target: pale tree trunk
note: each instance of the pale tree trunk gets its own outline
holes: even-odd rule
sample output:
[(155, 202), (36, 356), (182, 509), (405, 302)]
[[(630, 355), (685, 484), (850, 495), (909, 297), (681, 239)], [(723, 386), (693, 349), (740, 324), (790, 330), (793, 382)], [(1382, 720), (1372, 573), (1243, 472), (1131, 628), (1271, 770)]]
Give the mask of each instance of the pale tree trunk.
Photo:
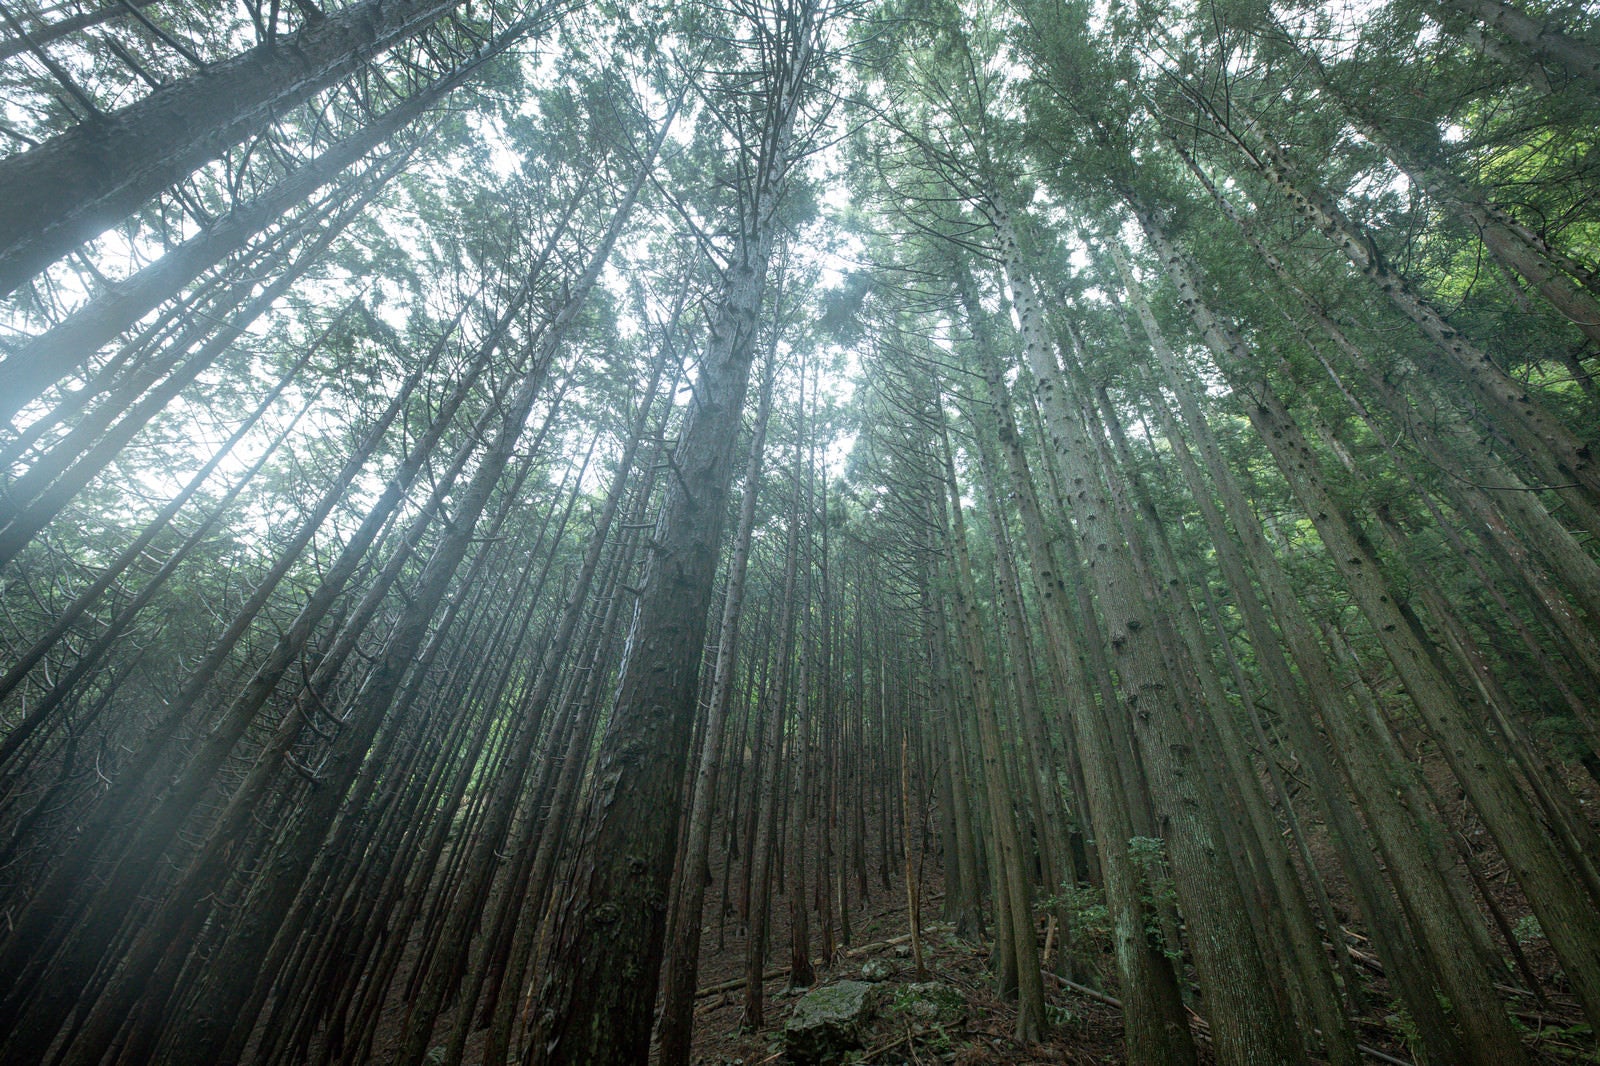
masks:
[[(214, 772), (237, 736), (223, 746), (212, 738), (230, 728), (234, 720), (226, 713), (191, 761), (169, 782), (160, 771), (167, 766), (173, 738), (210, 687), (273, 593), (366, 462), (421, 377), (421, 367), (401, 386), (398, 394), (288, 540), (278, 561), (260, 581), (169, 702), (162, 719), (143, 739), (137, 755), (85, 819), (78, 837), (50, 870), (15, 920), (0, 960), (14, 979), (0, 1012), (9, 1025), (6, 1046), (29, 1047), (24, 1041), (46, 1040), (74, 1006), (74, 983), (87, 981), (173, 836), (214, 779)], [(117, 860), (108, 889), (92, 890), (98, 881), (88, 875), (97, 861)], [(390, 517), (381, 502), (367, 514), (375, 530)], [(131, 831), (125, 821), (131, 809), (144, 814)], [(59, 683), (48, 698), (64, 699), (70, 685)], [(327, 584), (336, 591), (342, 572), (333, 570)], [(81, 672), (73, 669), (61, 681), (75, 680)], [(362, 552), (356, 551), (349, 564), (352, 571)]]
[(1575, 325), (1592, 342), (1600, 342), (1600, 300), (1588, 289), (1595, 286), (1595, 272), (1549, 246), (1544, 240), (1487, 198), (1485, 193), (1449, 171), (1437, 129), (1428, 125), (1417, 136), (1421, 142), (1404, 143), (1380, 128), (1366, 112), (1349, 106), (1365, 137), (1377, 145), (1406, 175), (1440, 201), (1453, 206), (1474, 227), (1485, 245), (1501, 264), (1528, 282), (1556, 311)]
[(1572, 76), (1586, 82), (1593, 88), (1600, 89), (1600, 47), (1547, 27), (1521, 9), (1500, 0), (1438, 0), (1439, 5), (1481, 22), (1488, 29), (1500, 33), (1525, 48), (1537, 58), (1551, 62)]
[[(218, 953), (195, 1002), (185, 1008), (184, 1037), (179, 1047), (169, 1048), (163, 1061), (202, 1064), (217, 1063), (232, 1032), (235, 1017), (257, 982), (252, 962), (268, 953), (321, 848), (323, 841), (421, 647), (431, 622), (472, 539), (471, 534), (497, 482), (544, 377), (543, 360), (525, 378), (505, 409), (509, 419), (476, 470), (447, 531), (435, 548), (400, 623), (390, 637), (375, 669), (368, 675), (319, 773), (319, 789), (313, 790), (280, 843), (245, 912)], [(178, 937), (212, 901), (230, 873), (226, 846), (249, 822), (260, 793), (248, 784), (233, 797), (203, 848), (157, 914), (147, 921), (126, 953), (118, 985), (100, 999), (74, 1046), (73, 1062), (88, 1065), (115, 1034), (118, 1021)], [(264, 772), (251, 775), (260, 781), (277, 764), (280, 751), (272, 744), (257, 765)]]
[[(121, 636), (211, 532), (299, 426), (300, 420), (314, 408), (319, 394), (309, 399), (267, 446), (258, 458), (237, 478), (131, 598), (107, 621), (101, 624), (99, 635), (91, 645), (78, 651), (78, 657), (42, 697), (36, 699), (0, 745), (0, 770), (20, 778), (42, 745), (64, 724), (64, 716), (55, 712), (76, 693), (76, 683), (101, 665), (102, 659), (119, 645)], [(0, 690), (8, 694), (72, 626), (98, 595), (113, 586), (131, 564), (139, 560), (150, 543), (143, 534), (115, 562), (98, 581), (76, 599), (58, 624), (15, 662)], [(13, 831), (5, 849), (0, 851), (0, 864), (8, 860), (13, 849), (30, 837), (29, 827), (34, 818), (50, 807), (48, 797)], [(146, 531), (152, 538), (167, 527), (160, 518)], [(206, 479), (203, 471), (190, 484), (197, 488)], [(228, 454), (232, 443), (217, 452), (218, 462)], [(79, 728), (88, 722), (79, 718)]]
[(984, 373), (1012, 488), (1022, 520), (1030, 575), (1039, 598), (1048, 651), (1057, 681), (1067, 688), (1069, 721), (1084, 778), (1087, 824), (1101, 843), (1096, 849), (1100, 878), (1110, 916), (1112, 946), (1120, 978), (1130, 1062), (1143, 1066), (1195, 1063), (1196, 1055), (1170, 963), (1148, 940), (1139, 877), (1124, 842), (1137, 835), (1109, 724), (1088, 686), (1073, 644), (1065, 579), (1054, 557), (1000, 365), (977, 303), (964, 300), (970, 323), (986, 356)]
[(941, 597), (936, 592), (930, 570), (920, 575), (920, 594), (927, 659), (933, 692), (933, 710), (937, 717), (935, 748), (942, 749), (943, 758), (938, 758), (942, 814), (945, 821), (945, 863), (947, 874), (943, 915), (953, 923), (957, 937), (975, 941), (983, 938), (982, 887), (967, 747), (957, 715), (960, 703), (950, 661), (948, 625)]
[[(1081, 878), (1075, 868), (1064, 821), (1067, 808), (1058, 791), (1055, 768), (1062, 763), (1053, 751), (1040, 708), (1040, 683), (1028, 630), (1019, 577), (999, 497), (1001, 476), (989, 437), (990, 428), (984, 426), (978, 435), (986, 501), (994, 530), (996, 581), (1005, 616), (1006, 645), (1011, 652), (1014, 687), (1027, 797), (1038, 826), (1039, 857), (1045, 891), (1051, 895), (1078, 884)], [(1059, 935), (1058, 973), (1071, 978), (1071, 931), (1066, 907), (1057, 907), (1053, 912)]]
[[(415, 631), (410, 636), (394, 635), (390, 643), (413, 639), (419, 642), (454, 570), (470, 542), (470, 529), (480, 516), (522, 430), (521, 422), (534, 403), (556, 347), (577, 317), (588, 291), (597, 280), (607, 254), (617, 238), (648, 173), (641, 170), (583, 276), (576, 281), (571, 299), (545, 332), (541, 349), (533, 355), (531, 366), (502, 410), (498, 435), (480, 463), (453, 520), (430, 562), (423, 584), (430, 578), (438, 583), (428, 616), (415, 620)], [(156, 917), (147, 922), (127, 954), (120, 986), (126, 990), (139, 985), (130, 975), (154, 969), (165, 950), (172, 931), (193, 909), (204, 906), (226, 869), (226, 852), (233, 836), (247, 828), (260, 791), (276, 773), (280, 758), (301, 728), (299, 713), (292, 710), (242, 786), (232, 797), (231, 804), (213, 828), (212, 835)], [(207, 748), (185, 775), (182, 788), (165, 798), (160, 818), (145, 828), (144, 834), (170, 838), (213, 777), (213, 764), (220, 764), (273, 686), (259, 675), (280, 676), (293, 650), (305, 641), (313, 623), (305, 612), (277, 647), (277, 660), (269, 660), (224, 717), (224, 727), (208, 740)], [(333, 760), (325, 788), (313, 794), (311, 808), (329, 819), (344, 790), (337, 785), (338, 774), (354, 775), (404, 674), (394, 672), (410, 665), (415, 649), (397, 652), (393, 664), (383, 659), (379, 669), (388, 669), (387, 680), (375, 682), (370, 677), (363, 689), (363, 712), (340, 734), (341, 755)], [(294, 874), (304, 875), (319, 837), (314, 821), (301, 823), (288, 857), (277, 866), (266, 890), (269, 901), (252, 914), (251, 922), (230, 945), (230, 950), (266, 951), (298, 886)], [(129, 906), (114, 895), (105, 906), (111, 913), (95, 922), (95, 938), (84, 939), (75, 956), (86, 960), (97, 938), (110, 937), (115, 931), (115, 917)], [(165, 843), (135, 850), (128, 884), (142, 882), (141, 869), (149, 869), (161, 853)], [(196, 1029), (197, 1062), (218, 1051), (227, 1032), (201, 1027)], [(353, 549), (340, 564), (351, 571), (380, 524), (370, 516), (367, 525), (347, 547)], [(102, 999), (98, 1015), (96, 1039), (109, 1039), (113, 1032), (111, 999)], [(219, 981), (212, 997), (248, 996), (249, 984), (238, 979)], [(394, 506), (415, 467), (409, 463), (379, 502)], [(328, 600), (337, 589), (341, 570), (334, 570), (324, 591)], [(198, 698), (203, 674), (198, 674), (188, 699)], [(63, 979), (72, 980), (77, 966), (60, 971)], [(91, 1044), (79, 1044), (79, 1055), (87, 1054)], [(384, 427), (379, 426), (368, 437), (380, 438)], [(38, 1016), (37, 1025), (48, 1026), (48, 1016)], [(385, 685), (390, 685), (387, 696), (377, 697)], [(425, 602), (420, 596), (413, 599), (414, 606)], [(464, 463), (471, 446), (459, 458)], [(348, 468), (352, 477), (360, 465)], [(330, 666), (328, 656), (319, 671)], [(435, 576), (447, 566), (445, 576)], [(317, 606), (316, 597), (307, 611)]]
[(53, 22), (34, 27), (25, 27), (27, 35), (26, 41), (20, 38), (0, 43), (0, 62), (29, 50), (29, 45), (40, 47), (85, 29), (91, 28), (128, 15), (131, 9), (141, 9), (154, 5), (159, 0), (130, 0), (125, 4), (119, 0), (105, 0), (98, 9), (64, 17)]
[[(327, 614), (400, 504), (488, 362), (511, 319), (503, 316), (443, 403), (436, 418), (389, 481), (306, 602), (269, 653), (205, 735), (185, 765), (167, 780), (160, 775), (176, 732), (213, 685), (217, 673), (285, 574), (366, 462), (427, 371), (444, 349), (443, 338), (404, 382), (383, 416), (373, 425), (286, 546), (281, 557), (177, 693), (161, 723), (144, 738), (139, 752), (25, 911), (5, 949), (7, 959), (18, 959), (33, 944), (43, 921), (56, 922), (77, 887), (88, 881), (82, 870), (110, 840), (119, 850), (97, 856), (103, 859), (126, 852), (129, 857), (116, 870), (110, 890), (99, 893), (108, 915), (97, 920), (101, 938), (111, 935), (183, 821), (211, 785), (218, 770)], [(307, 685), (315, 691), (330, 678), (348, 652), (390, 585), (398, 578), (407, 553), (399, 550), (366, 589), (360, 604)], [(445, 475), (413, 523), (413, 530), (425, 529), (457, 474)], [(129, 809), (149, 811), (130, 839), (118, 839), (110, 830)], [(299, 709), (291, 709), (281, 731), (285, 749), (303, 721)], [(458, 473), (476, 447), (471, 441), (459, 450), (452, 467)], [(82, 952), (88, 950), (87, 928), (81, 921), (73, 932)], [(34, 1007), (29, 1018), (41, 1021), (46, 1012)], [(62, 679), (63, 684), (81, 675), (77, 668)], [(300, 700), (316, 699), (302, 691)]]
[(1304, 1062), (1304, 1054), (1288, 1032), (1258, 951), (1243, 900), (1222, 847), (1217, 821), (1208, 799), (1199, 792), (1198, 753), (1184, 723), (1187, 714), (1183, 691), (1170, 675), (1119, 531), (1112, 528), (1112, 508), (1091, 461), (1095, 451), (1080, 423), (1069, 410), (1063, 384), (1010, 214), (997, 195), (988, 198), (1020, 326), (1020, 339), (1051, 434), (1051, 445), (1069, 473), (1073, 489), (1073, 513), (1105, 615), (1112, 657), (1121, 681), (1120, 700), (1136, 731), (1159, 817), (1204, 993), (1218, 1059), (1228, 1065)]
[(1553, 248), (1545, 239), (1489, 199), (1489, 194), (1472, 181), (1453, 172), (1438, 127), (1428, 122), (1391, 122), (1359, 96), (1343, 90), (1313, 49), (1295, 46), (1293, 36), (1285, 27), (1275, 24), (1276, 37), (1287, 43), (1292, 55), (1311, 66), (1321, 87), (1336, 100), (1364, 137), (1380, 148), (1408, 177), (1442, 202), (1452, 206), (1478, 230), (1485, 244), (1501, 263), (1528, 281), (1549, 303), (1578, 326), (1591, 340), (1600, 340), (1600, 303), (1595, 302), (1600, 285), (1594, 269)]
[[(263, 882), (245, 920), (226, 943), (223, 958), (234, 960), (234, 967), (213, 963), (212, 976), (195, 1005), (182, 1049), (168, 1049), (169, 1061), (214, 1063), (231, 1033), (231, 1021), (255, 985), (245, 960), (261, 957), (271, 947), (332, 821), (405, 678), (451, 580), (472, 541), (472, 534), (510, 459), (557, 350), (583, 308), (653, 166), (653, 151), (636, 175), (561, 312), (552, 320), (519, 383), (499, 411), (499, 424), (408, 602), (403, 621), (391, 635), (374, 671), (366, 678), (324, 767), (320, 788), (314, 791)], [(226, 874), (226, 847), (247, 826), (263, 785), (287, 749), (289, 731), (296, 722), (285, 723), (214, 826), (211, 837), (157, 915), (148, 922), (126, 954), (120, 984), (125, 991), (139, 988), (137, 974), (155, 969), (177, 929), (210, 900)], [(78, 1059), (92, 1058), (96, 1044), (113, 1036), (116, 998), (103, 997), (88, 1028), (95, 1038), (74, 1048)], [(671, 121), (664, 123), (654, 146), (657, 151)]]
[[(280, 274), (269, 283), (232, 318), (194, 351), (179, 347), (172, 372), (142, 396), (105, 432), (93, 438), (93, 431), (108, 422), (114, 410), (98, 411), (8, 487), (17, 509), (0, 517), (0, 565), (10, 561), (154, 419), (190, 384), (232, 350), (237, 341), (318, 262), (344, 229), (356, 220), (382, 187), (369, 187), (341, 209)], [(185, 333), (192, 338), (211, 332), (208, 322)]]
[[(360, 895), (365, 872), (371, 870), (374, 880), (386, 880), (388, 873), (374, 857), (380, 839), (395, 837), (417, 816), (417, 804), (438, 794), (433, 782), (411, 789), (411, 804), (380, 795), (380, 784), (388, 774), (360, 774), (347, 792), (336, 820), (320, 846), (267, 953), (256, 961), (257, 978), (233, 1016), (264, 1025), (263, 1038), (273, 1037), (276, 1017), (262, 1017), (262, 1009), (270, 993), (287, 1006), (297, 994), (323, 1010), (321, 995), (337, 1001), (349, 986), (354, 965), (340, 973), (332, 946), (319, 941), (339, 933), (339, 907), (328, 908), (326, 900), (340, 896), (336, 886), (346, 885), (346, 895)], [(451, 696), (412, 714), (444, 649), (453, 643), (456, 652), (442, 671), (441, 688), (470, 706), (476, 683), (491, 683), (487, 663), (472, 664), (462, 652), (481, 637), (474, 631), (453, 640), (455, 621), (464, 614), (481, 623), (486, 597), (484, 591), (504, 569), (503, 552), (479, 548), (466, 571), (453, 580), (454, 589), (404, 685), (388, 713), (365, 765), (393, 767), (396, 783), (412, 777), (421, 742), (444, 706), (454, 706)], [(508, 486), (497, 492), (499, 503), (479, 542), (495, 545), (535, 464), (525, 458)], [(256, 1026), (236, 1025), (215, 1055), (217, 1066), (232, 1066), (250, 1044)], [(533, 455), (560, 410), (561, 390), (552, 399), (541, 430), (524, 454)], [(159, 971), (149, 984), (158, 990), (177, 983), (177, 977)], [(145, 1008), (142, 1023), (159, 1031), (160, 1013)], [(506, 679), (515, 651), (502, 653), (507, 665), (497, 673)], [(161, 1033), (168, 1043), (183, 1042), (183, 1032)], [(204, 977), (195, 980), (197, 997), (209, 988)], [(471, 714), (464, 714), (454, 736), (460, 737)], [(173, 954), (162, 966), (175, 967), (184, 960)], [(298, 961), (322, 970), (304, 975)], [(369, 811), (379, 812), (372, 825), (365, 816)], [(312, 1026), (316, 1010), (303, 1023)], [(278, 1034), (287, 1041), (293, 1032)]]
[[(136, 563), (155, 539), (167, 530), (175, 517), (273, 406), (310, 360), (315, 346), (309, 346), (213, 455), (160, 510), (128, 546), (103, 568), (103, 572), (56, 615), (50, 629), (14, 658), (0, 678), (0, 701), (4, 700), (73, 627), (84, 614)], [(13, 727), (0, 744), (0, 767), (4, 766), (11, 754), (23, 743), (44, 714), (34, 706), (23, 721)], [(145, 596), (165, 582), (148, 582), (139, 591)], [(319, 389), (308, 403), (321, 395)]]

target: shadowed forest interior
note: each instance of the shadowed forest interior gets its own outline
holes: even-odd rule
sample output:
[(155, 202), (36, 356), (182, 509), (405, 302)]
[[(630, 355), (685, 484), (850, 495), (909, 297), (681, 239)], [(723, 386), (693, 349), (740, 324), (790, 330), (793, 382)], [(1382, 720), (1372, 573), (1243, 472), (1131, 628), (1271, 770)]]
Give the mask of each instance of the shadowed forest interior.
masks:
[(1600, 21), (1578, 0), (8, 0), (0, 4), (0, 1064), (23, 1066), (1010, 1063), (1512, 1066), (1600, 1061)]

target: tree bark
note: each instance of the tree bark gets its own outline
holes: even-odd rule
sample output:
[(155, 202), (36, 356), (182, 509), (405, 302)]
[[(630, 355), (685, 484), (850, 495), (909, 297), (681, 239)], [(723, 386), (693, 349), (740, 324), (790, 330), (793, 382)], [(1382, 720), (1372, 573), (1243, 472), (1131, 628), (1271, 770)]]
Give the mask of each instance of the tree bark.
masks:
[[(242, 247), (249, 239), (376, 148), (387, 144), (401, 131), (522, 37), (518, 32), (507, 32), (479, 53), (293, 171), (253, 200), (238, 206), (199, 233), (123, 281), (117, 283), (45, 333), (16, 348), (0, 366), (0, 420), (10, 419), (18, 410), (121, 332), (213, 265)], [(373, 164), (391, 173), (407, 165), (413, 150), (400, 148), (392, 158)]]
[(758, 407), (743, 484), (743, 495), (728, 574), (701, 760), (696, 772), (682, 863), (684, 881), (669, 940), (659, 1036), (661, 1066), (678, 1066), (689, 1061), (693, 1030), (693, 1010), (706, 884), (700, 873), (708, 861), (715, 798), (723, 759), (721, 737), (732, 695), (748, 562), (759, 494), (777, 353), (775, 343), (769, 350), (763, 372)]
[(1413, 289), (1408, 281), (1391, 269), (1366, 231), (1350, 218), (1325, 191), (1302, 179), (1282, 151), (1249, 116), (1235, 109), (1227, 117), (1216, 112), (1210, 100), (1196, 93), (1192, 98), (1212, 116), (1214, 126), (1225, 139), (1235, 145), (1256, 170), (1294, 205), (1297, 212), (1326, 236), (1332, 244), (1435, 344), (1454, 380), (1463, 385), (1522, 452), (1564, 496), (1570, 492), (1587, 514), (1600, 505), (1600, 463), (1596, 463), (1590, 446), (1564, 425), (1531, 391), (1496, 364), (1488, 354), (1446, 322), (1439, 312)]
[(673, 872), (684, 768), (691, 739), (704, 637), (759, 313), (793, 149), (795, 123), (815, 57), (818, 12), (806, 3), (778, 28), (781, 67), (768, 73), (760, 163), (749, 192), (756, 211), (727, 271), (725, 288), (712, 317), (693, 406), (683, 429), (632, 629), (629, 650), (596, 767), (596, 784), (585, 813), (573, 878), (553, 920), (548, 976), (539, 994), (531, 1058), (536, 1065), (646, 1062), (664, 939), (668, 885)]
[(1221, 848), (1219, 828), (1208, 801), (1199, 791), (1198, 751), (1184, 724), (1188, 715), (1180, 688), (1169, 675), (1131, 565), (1110, 522), (1112, 509), (1092, 465), (1093, 449), (1067, 407), (1066, 396), (1010, 214), (997, 194), (986, 197), (1021, 325), (1020, 340), (1047, 418), (1053, 446), (1072, 476), (1074, 515), (1106, 617), (1111, 653), (1121, 680), (1120, 699), (1138, 736), (1172, 870), (1209, 1009), (1212, 1031), (1219, 1060), (1233, 1065), (1304, 1062), (1304, 1052), (1288, 1034), (1246, 916), (1246, 907)]

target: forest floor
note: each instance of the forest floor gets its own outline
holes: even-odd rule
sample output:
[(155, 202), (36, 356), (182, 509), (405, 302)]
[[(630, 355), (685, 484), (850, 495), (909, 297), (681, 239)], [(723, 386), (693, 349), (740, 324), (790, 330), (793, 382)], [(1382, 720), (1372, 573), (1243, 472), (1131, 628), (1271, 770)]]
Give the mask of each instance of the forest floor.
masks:
[(789, 928), (782, 901), (775, 906), (765, 993), (765, 1026), (753, 1031), (744, 1025), (745, 938), (730, 917), (720, 951), (714, 924), (704, 931), (693, 1060), (696, 1066), (784, 1066), (783, 1028), (799, 999), (814, 988), (847, 980), (861, 980), (868, 962), (888, 973), (877, 983), (876, 1004), (854, 1062), (887, 1066), (947, 1064), (1115, 1064), (1123, 1062), (1120, 1012), (1108, 1003), (1048, 981), (1046, 998), (1053, 1023), (1049, 1036), (1041, 1044), (1021, 1045), (1012, 1037), (1016, 1010), (996, 996), (987, 945), (959, 939), (939, 917), (936, 895), (925, 898), (922, 933), (926, 979), (957, 992), (963, 1006), (936, 1019), (922, 1019), (906, 1008), (909, 986), (919, 981), (910, 949), (904, 891), (899, 895), (881, 891), (852, 914), (852, 944), (839, 948), (830, 966), (818, 967), (814, 986), (792, 989), (781, 961), (788, 957)]
[[(790, 936), (787, 900), (775, 885), (764, 988), (765, 1024), (754, 1030), (744, 1024), (746, 935), (725, 895), (726, 857), (714, 846), (711, 869), (717, 873), (706, 899), (693, 1052), (693, 1066), (787, 1066), (783, 1030), (800, 999), (813, 988), (865, 978), (863, 968), (873, 964), (876, 1005), (848, 1062), (889, 1066), (978, 1066), (982, 1064), (1123, 1064), (1126, 1060), (1110, 945), (1090, 932), (1077, 957), (1080, 986), (1046, 973), (1047, 1034), (1041, 1042), (1023, 1045), (1014, 1039), (1015, 1008), (996, 993), (988, 940), (959, 939), (941, 917), (943, 870), (925, 835), (921, 917), (926, 979), (944, 986), (959, 997), (959, 1006), (933, 1019), (921, 1018), (911, 1004), (918, 979), (910, 949), (905, 887), (895, 863), (882, 870), (881, 848), (870, 848), (867, 898), (853, 877), (849, 933), (826, 963), (818, 956), (822, 940), (815, 911), (811, 916), (815, 985), (791, 989), (787, 970)], [(1525, 901), (1503, 864), (1487, 852), (1477, 856), (1476, 883), (1523, 949), (1527, 970), (1506, 975), (1500, 986), (1534, 1061), (1542, 1065), (1600, 1062), (1600, 1052)], [(1382, 964), (1359, 932), (1362, 923), (1350, 904), (1351, 893), (1322, 833), (1312, 834), (1311, 851), (1321, 869), (1361, 986), (1362, 1008), (1356, 1035), (1368, 1062), (1409, 1065), (1416, 1060), (1406, 1044), (1407, 1022), (1384, 977)], [(1459, 798), (1445, 813), (1465, 839), (1479, 839), (1485, 831)], [(1191, 1014), (1202, 1066), (1212, 1063), (1203, 1017), (1206, 1008), (1198, 999)], [(1584, 780), (1574, 788), (1582, 808), (1600, 810), (1600, 791)], [(396, 1002), (378, 1045), (386, 1047), (398, 1036), (404, 1007)], [(466, 1063), (480, 1061), (483, 1032), (469, 1040)], [(807, 862), (808, 885), (814, 892), (819, 863)], [(1536, 984), (1546, 995), (1542, 1004), (1524, 987)], [(1050, 938), (1040, 929), (1041, 950)]]
[[(1021, 1045), (1013, 1036), (1017, 1010), (998, 996), (989, 957), (990, 942), (961, 940), (939, 914), (945, 891), (938, 862), (923, 867), (921, 918), (924, 977), (915, 974), (906, 909), (906, 886), (897, 875), (885, 889), (875, 855), (867, 899), (854, 898), (850, 913), (850, 944), (840, 944), (828, 966), (816, 958), (816, 982), (809, 988), (789, 988), (789, 913), (781, 896), (774, 901), (766, 954), (765, 1025), (753, 1031), (744, 1024), (744, 974), (747, 939), (731, 911), (717, 928), (718, 899), (707, 893), (706, 926), (702, 931), (698, 1002), (694, 1022), (694, 1066), (786, 1066), (784, 1026), (807, 991), (841, 981), (862, 981), (869, 963), (883, 978), (875, 982), (875, 1007), (851, 1061), (874, 1066), (978, 1066), (982, 1064), (1123, 1063), (1122, 1015), (1112, 1000), (1072, 989), (1046, 974), (1046, 1010), (1051, 1020), (1050, 1033), (1040, 1044)], [(958, 995), (961, 1005), (931, 1018), (917, 1015), (909, 988), (923, 980), (938, 983)], [(813, 913), (813, 949), (820, 943)], [(807, 864), (811, 880), (817, 875), (813, 864)]]
[[(960, 940), (939, 916), (939, 884), (929, 883), (922, 908), (923, 946), (928, 978), (958, 992), (963, 1004), (956, 1019), (926, 1024), (905, 1008), (910, 986), (918, 981), (910, 954), (904, 889), (897, 879), (893, 890), (883, 891), (875, 876), (871, 898), (853, 908), (850, 943), (839, 948), (828, 967), (817, 960), (816, 985), (791, 989), (787, 974), (789, 926), (784, 900), (774, 900), (765, 985), (765, 1025), (753, 1031), (744, 1025), (745, 936), (730, 913), (720, 933), (714, 918), (718, 903), (709, 897), (700, 969), (693, 1061), (696, 1066), (785, 1066), (784, 1027), (799, 1000), (814, 987), (861, 979), (869, 961), (889, 972), (878, 984), (875, 1009), (851, 1062), (889, 1066), (1070, 1063), (1115, 1066), (1126, 1061), (1110, 956), (1101, 960), (1099, 977), (1079, 975), (1107, 991), (1099, 992), (1045, 975), (1049, 1031), (1041, 1043), (1023, 1045), (1014, 1039), (1015, 1008), (997, 995), (987, 942)], [(1552, 954), (1541, 936), (1524, 945), (1531, 967), (1539, 972), (1548, 1002), (1540, 1008), (1526, 992), (1514, 997), (1510, 1007), (1535, 1062), (1549, 1064), (1598, 1061), (1594, 1039), (1560, 977)], [(1365, 1008), (1356, 1035), (1368, 1062), (1408, 1065), (1415, 1061), (1405, 1039), (1406, 1024), (1382, 974), (1382, 965), (1359, 936), (1344, 930), (1358, 968)], [(1528, 908), (1500, 867), (1484, 869), (1486, 883), (1509, 922), (1527, 921)], [(1202, 1066), (1213, 1062), (1201, 1015), (1191, 1012)], [(1349, 889), (1335, 877), (1329, 887), (1342, 900)]]

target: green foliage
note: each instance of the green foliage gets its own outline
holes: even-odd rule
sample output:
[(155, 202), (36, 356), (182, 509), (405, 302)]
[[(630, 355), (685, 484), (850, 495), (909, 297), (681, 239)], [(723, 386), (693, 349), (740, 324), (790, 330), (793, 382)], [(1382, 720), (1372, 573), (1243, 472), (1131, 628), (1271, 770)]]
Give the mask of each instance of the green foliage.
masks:
[(1063, 885), (1058, 892), (1040, 900), (1038, 905), (1042, 910), (1063, 911), (1069, 923), (1075, 943), (1085, 941), (1096, 944), (1107, 944), (1112, 930), (1109, 911), (1105, 902), (1103, 890), (1097, 885)]
[(1169, 870), (1165, 842), (1159, 838), (1137, 836), (1130, 839), (1128, 844), (1129, 856), (1140, 873), (1141, 883), (1141, 900), (1145, 906), (1145, 932), (1148, 939), (1168, 957), (1175, 960), (1183, 956), (1181, 945), (1168, 943), (1159, 915), (1167, 911), (1176, 911), (1178, 901), (1176, 887)]
[(1389, 1004), (1390, 1013), (1386, 1019), (1392, 1032), (1400, 1039), (1414, 1057), (1421, 1045), (1422, 1036), (1413, 1019), (1402, 1003), (1397, 1000)]

